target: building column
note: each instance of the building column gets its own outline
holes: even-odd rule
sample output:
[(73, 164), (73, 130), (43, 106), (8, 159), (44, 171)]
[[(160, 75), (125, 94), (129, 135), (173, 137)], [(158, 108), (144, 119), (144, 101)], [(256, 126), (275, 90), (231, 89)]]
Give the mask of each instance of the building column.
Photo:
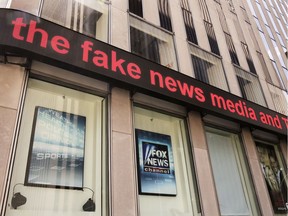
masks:
[(288, 158), (287, 143), (287, 139), (281, 139), (280, 142), (280, 147), (282, 154), (283, 155), (286, 162), (286, 167), (288, 164), (287, 165)]
[(188, 118), (192, 143), (192, 148), (194, 153), (195, 167), (198, 179), (200, 198), (202, 207), (203, 215), (211, 215), (216, 216), (220, 215), (220, 211), (218, 206), (218, 202), (216, 192), (216, 190), (213, 178), (212, 169), (210, 162), (208, 151), (208, 147), (206, 142), (205, 133), (201, 116), (199, 113), (192, 111), (188, 113)]
[(256, 146), (249, 128), (245, 127), (242, 131), (242, 136), (244, 144), (246, 151), (246, 153), (250, 167), (255, 188), (261, 211), (263, 216), (269, 216), (274, 215), (273, 209), (271, 204), (270, 199), (265, 181), (263, 177), (262, 171), (260, 165), (260, 163), (258, 159)]
[(24, 68), (19, 67), (21, 66), (6, 64), (0, 64), (0, 138), (1, 136), (0, 143), (1, 154), (0, 161), (0, 203), (3, 203), (2, 200), (4, 197), (4, 191), (5, 183), (7, 179), (9, 162), (9, 157), (11, 153), (13, 137), (15, 129), (15, 125), (18, 111), (19, 107), (20, 98), (24, 83), (25, 75)]
[(134, 158), (133, 143), (132, 116), (131, 103), (129, 91), (117, 88), (113, 88), (111, 92), (111, 172), (111, 206), (112, 216), (137, 216), (137, 202), (136, 179), (135, 168), (136, 166)]

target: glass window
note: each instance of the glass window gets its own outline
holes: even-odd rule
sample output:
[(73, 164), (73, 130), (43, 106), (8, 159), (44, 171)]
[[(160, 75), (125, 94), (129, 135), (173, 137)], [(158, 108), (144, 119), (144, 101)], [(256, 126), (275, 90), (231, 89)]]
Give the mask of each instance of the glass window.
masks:
[(258, 18), (254, 17), (254, 19), (256, 23), (258, 30), (262, 31), (263, 33), (263, 30), (259, 21)]
[(129, 0), (129, 11), (141, 17), (143, 17), (143, 11), (142, 0)]
[(210, 16), (208, 8), (206, 1), (202, 0), (199, 0), (200, 8), (202, 13), (204, 24), (208, 38), (209, 44), (212, 52), (217, 55), (220, 55), (220, 52), (217, 40), (215, 33)]
[(281, 160), (280, 154), (276, 146), (272, 145), (266, 145), (260, 142), (256, 142), (258, 153), (259, 160), (263, 176), (265, 180), (270, 197), (273, 208), (275, 213), (279, 213), (283, 214), (288, 213), (288, 210), (286, 205), (288, 201), (287, 198), (287, 175), (285, 169)]
[(241, 8), (242, 14), (246, 22), (250, 24), (250, 21), (246, 10), (243, 6), (239, 7)]
[(44, 0), (42, 9), (41, 16), (51, 21), (84, 34), (98, 39), (103, 41), (107, 41), (108, 23), (108, 6), (104, 2), (104, 0), (70, 0), (72, 1), (64, 0)]
[(276, 73), (280, 83), (281, 83), (282, 88), (285, 88), (286, 85), (284, 85), (283, 78), (282, 80), (280, 72), (277, 66), (275, 61), (271, 59), (270, 58), (273, 67), (275, 71), (275, 73)]
[(157, 63), (161, 64), (165, 66), (173, 69), (177, 69), (177, 65), (175, 52), (173, 39), (172, 35), (145, 22), (141, 20), (134, 17), (130, 16), (130, 36), (131, 52), (141, 56)]
[(268, 87), (271, 94), (272, 99), (275, 107), (275, 110), (280, 113), (287, 116), (288, 112), (287, 107), (287, 101), (288, 97), (287, 92), (275, 86), (268, 83)]
[(254, 17), (258, 17), (257, 16), (252, 3), (252, 0), (247, 0), (248, 5), (251, 12)]
[(106, 128), (103, 121), (105, 110), (103, 107), (103, 98), (63, 87), (31, 79), (29, 82), (23, 112), (12, 176), (9, 191), (8, 205), (6, 209), (6, 216), (15, 215), (28, 216), (32, 215), (55, 216), (73, 216), (86, 215), (84, 211), (92, 211), (89, 215), (98, 216), (105, 215), (107, 194), (105, 185), (107, 181), (106, 176), (106, 169), (102, 169), (106, 163), (104, 143), (104, 128)]
[(266, 28), (269, 36), (271, 39), (275, 40), (275, 39), (271, 30), (269, 26), (265, 25)]
[(182, 13), (184, 21), (187, 38), (187, 40), (195, 44), (198, 44), (195, 28), (194, 26), (192, 14), (190, 10), (188, 1), (186, 0), (182, 0), (180, 1), (182, 12)]
[(272, 16), (271, 12), (269, 10), (268, 15), (269, 17), (271, 22), (272, 22), (273, 27), (277, 34), (278, 32), (279, 34), (279, 31), (276, 25)]
[(269, 2), (272, 8), (273, 6), (274, 8), (272, 0), (269, 0)]
[(267, 54), (269, 55), (270, 59), (274, 60), (274, 58), (272, 54), (269, 46), (265, 37), (264, 33), (260, 31), (259, 32), (260, 36), (264, 45), (266, 49)]
[(282, 68), (287, 79), (288, 79), (288, 69), (286, 67), (282, 67)]
[(6, 8), (8, 0), (0, 0), (0, 8)]
[(246, 161), (240, 140), (238, 135), (214, 129), (206, 127), (206, 134), (210, 158), (214, 177), (221, 215), (240, 215), (247, 216), (258, 215), (258, 207), (256, 202), (255, 195), (247, 167)]
[(35, 15), (39, 15), (39, 11), (41, 2), (41, 0), (32, 0), (28, 1), (16, 0), (12, 0), (11, 3), (10, 8), (17, 9), (34, 14)]
[(287, 34), (287, 29), (286, 32), (283, 26), (281, 21), (279, 20), (281, 19), (277, 19), (279, 25), (283, 33), (286, 38), (287, 39), (288, 39)]
[(285, 64), (284, 60), (283, 59), (281, 54), (281, 50), (279, 49), (277, 44), (276, 41), (272, 40), (271, 41), (272, 43), (275, 51), (277, 55), (279, 60), (282, 67), (286, 67), (287, 63)]
[(275, 4), (280, 14), (282, 14), (282, 12), (279, 6), (277, 1), (274, 1)]
[(170, 17), (169, 6), (169, 1), (167, 0), (158, 0), (159, 17), (160, 19), (160, 26), (171, 32), (172, 32), (172, 25)]
[(140, 211), (140, 216), (166, 216), (183, 215), (196, 216), (199, 212), (199, 206), (197, 200), (195, 182), (191, 160), (191, 151), (188, 146), (189, 143), (186, 128), (183, 119), (141, 108), (135, 106), (134, 111), (134, 118), (136, 138), (138, 170), (138, 180)]
[(279, 19), (278, 15), (275, 8), (273, 6), (272, 8), (273, 12), (275, 16), (275, 17)]
[(220, 52), (217, 40), (213, 26), (211, 23), (204, 21), (205, 28), (207, 33), (208, 39), (210, 45), (211, 51), (212, 52), (215, 54), (220, 56)]
[(261, 16), (264, 23), (264, 24), (268, 25), (268, 23), (265, 16), (263, 12), (260, 4), (258, 3), (256, 3), (257, 6)]
[(263, 2), (264, 7), (268, 12), (269, 10), (268, 6), (265, 0), (261, 1)]
[(263, 56), (262, 53), (257, 51), (257, 53), (256, 51), (259, 60), (261, 64), (263, 71), (265, 75), (266, 80), (268, 83), (272, 83), (272, 81), (271, 76), (269, 72)]
[(257, 76), (251, 73), (245, 71), (238, 67), (234, 66), (234, 67), (239, 85), (243, 98), (244, 98), (251, 101), (261, 105), (264, 106), (266, 106), (266, 102), (264, 96), (259, 80)]
[(281, 15), (283, 20), (286, 25), (287, 25), (287, 17), (286, 19), (282, 13)]
[(246, 43), (242, 42), (241, 41), (241, 45), (244, 53), (246, 57), (247, 62), (250, 72), (254, 73), (255, 74), (256, 74), (256, 70), (251, 56), (249, 50), (248, 45)]
[(286, 47), (282, 39), (281, 35), (277, 33), (278, 34), (276, 34), (280, 42), (281, 46), (285, 49), (286, 49)]
[(221, 59), (214, 55), (198, 48), (196, 46), (190, 45), (190, 49), (192, 61), (193, 68), (195, 76), (195, 78), (211, 85), (213, 85), (226, 91), (228, 91), (228, 86), (226, 80), (225, 74)]

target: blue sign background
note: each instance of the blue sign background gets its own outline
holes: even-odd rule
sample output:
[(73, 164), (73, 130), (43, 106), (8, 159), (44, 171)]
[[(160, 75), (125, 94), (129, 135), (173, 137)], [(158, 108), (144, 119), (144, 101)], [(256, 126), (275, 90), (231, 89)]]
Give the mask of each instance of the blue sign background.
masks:
[[(171, 136), (137, 129), (136, 130), (137, 147), (138, 155), (138, 170), (139, 190), (140, 194), (154, 194), (172, 196), (176, 196), (177, 192), (176, 185), (175, 171), (173, 154), (172, 149)], [(146, 161), (148, 160), (153, 161), (154, 165)]]

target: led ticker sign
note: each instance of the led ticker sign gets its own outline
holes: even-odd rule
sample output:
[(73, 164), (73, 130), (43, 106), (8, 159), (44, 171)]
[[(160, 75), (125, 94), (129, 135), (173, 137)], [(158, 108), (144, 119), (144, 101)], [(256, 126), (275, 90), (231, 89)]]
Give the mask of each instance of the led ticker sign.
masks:
[(261, 106), (199, 81), (183, 74), (160, 65), (105, 43), (89, 37), (30, 14), (16, 10), (0, 9), (0, 53), (5, 51), (21, 54), (30, 58), (60, 67), (78, 73), (91, 77), (109, 82), (126, 88), (153, 95), (168, 100), (183, 104), (185, 106), (204, 111), (208, 113), (225, 116), (232, 119), (284, 135), (287, 135), (287, 129), (288, 121), (286, 116)]

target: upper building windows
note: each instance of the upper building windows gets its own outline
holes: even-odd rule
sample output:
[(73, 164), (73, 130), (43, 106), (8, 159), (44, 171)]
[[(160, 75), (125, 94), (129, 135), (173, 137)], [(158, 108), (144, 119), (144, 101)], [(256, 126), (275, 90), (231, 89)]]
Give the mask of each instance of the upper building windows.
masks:
[(195, 78), (201, 81), (211, 85), (215, 86), (224, 90), (227, 91), (229, 90), (228, 87), (221, 59), (215, 55), (212, 54), (201, 49), (196, 47), (197, 46), (190, 45), (190, 50)]
[(220, 55), (220, 53), (218, 45), (215, 34), (214, 30), (210, 16), (209, 12), (208, 7), (205, 0), (199, 0), (199, 3), (200, 7), (203, 17), (204, 24), (208, 38), (211, 50), (211, 52), (212, 52), (217, 55)]
[(173, 69), (177, 69), (177, 65), (175, 52), (173, 38), (172, 34), (169, 33), (151, 25), (132, 16), (130, 16), (130, 36), (131, 52), (141, 56), (157, 63), (161, 64), (165, 66)]
[(96, 38), (106, 40), (107, 36), (108, 18), (108, 9), (104, 2), (100, 0), (93, 1), (87, 0), (74, 0), (70, 1), (66, 0), (44, 0), (41, 13), (41, 16), (51, 21), (67, 27), (84, 34)]
[(247, 72), (240, 68), (236, 66), (234, 66), (239, 85), (243, 98), (256, 103), (263, 106), (266, 106), (266, 103), (261, 86), (257, 75)]
[(160, 19), (160, 26), (166, 29), (167, 30), (172, 32), (172, 27), (169, 11), (168, 0), (158, 0), (159, 15)]
[[(129, 0), (129, 11), (134, 14), (136, 15), (144, 18), (145, 15), (143, 10), (144, 10), (147, 11), (149, 7), (150, 8), (157, 5), (158, 7), (159, 21), (160, 22), (156, 24), (167, 30), (172, 32), (172, 24), (171, 22), (169, 9), (168, 0), (158, 0), (157, 3), (151, 2), (149, 2), (149, 6), (147, 1), (137, 0)], [(150, 12), (149, 16), (154, 13), (150, 11), (151, 13)], [(149, 17), (147, 20), (150, 21)]]
[(141, 17), (143, 17), (143, 13), (142, 0), (129, 0), (129, 8), (130, 12), (135, 14)]
[(283, 115), (287, 115), (288, 112), (287, 107), (287, 102), (288, 97), (287, 93), (283, 90), (273, 85), (269, 84), (268, 83), (268, 87), (271, 94), (272, 99), (274, 103), (275, 109), (276, 111), (283, 114)]
[(193, 21), (192, 14), (190, 10), (189, 5), (187, 0), (180, 0), (181, 10), (182, 8), (182, 13), (184, 21), (187, 38), (188, 41), (194, 43), (194, 44), (198, 44), (197, 38)]
[(24, 1), (20, 0), (12, 0), (11, 4), (11, 8), (19, 9), (42, 17), (48, 20), (71, 29), (79, 32), (88, 36), (96, 38), (103, 41), (107, 41), (108, 35), (108, 6), (105, 2), (105, 0), (44, 0), (32, 0), (28, 3)]

